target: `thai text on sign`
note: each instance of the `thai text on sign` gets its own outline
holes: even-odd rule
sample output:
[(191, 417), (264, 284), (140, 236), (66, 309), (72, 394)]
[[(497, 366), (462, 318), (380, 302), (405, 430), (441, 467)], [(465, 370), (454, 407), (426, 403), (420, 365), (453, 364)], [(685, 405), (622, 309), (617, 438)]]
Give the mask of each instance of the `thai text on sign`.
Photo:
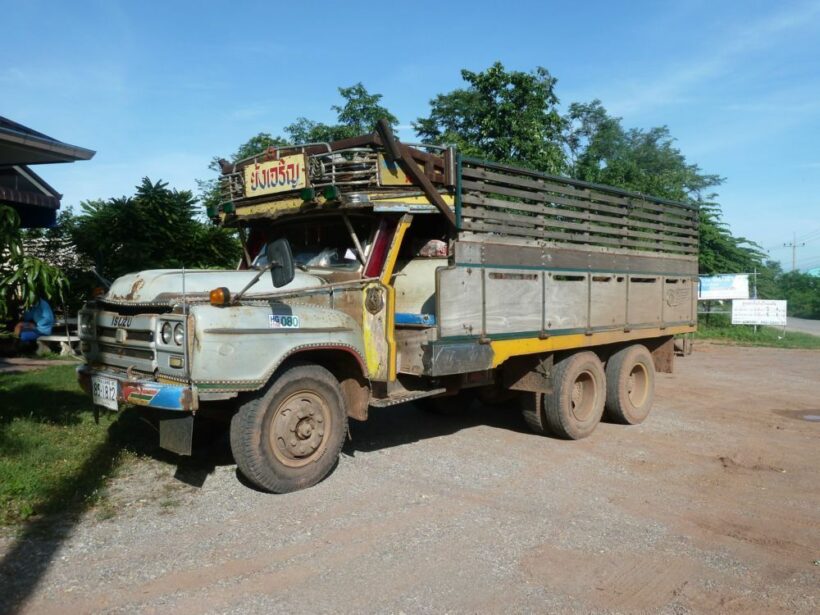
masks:
[(734, 300), (732, 303), (732, 324), (783, 326), (787, 326), (787, 301), (783, 300)]
[(306, 186), (305, 157), (302, 153), (283, 157), (277, 160), (258, 163), (245, 167), (245, 192), (247, 197), (251, 197), (288, 191), (297, 190)]

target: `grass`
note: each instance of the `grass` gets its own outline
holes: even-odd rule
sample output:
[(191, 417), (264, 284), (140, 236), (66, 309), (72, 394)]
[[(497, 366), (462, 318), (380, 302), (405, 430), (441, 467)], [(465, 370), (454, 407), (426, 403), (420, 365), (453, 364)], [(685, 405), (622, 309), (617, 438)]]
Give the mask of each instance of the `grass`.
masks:
[(101, 414), (99, 424), (95, 423), (92, 403), (77, 385), (74, 366), (62, 365), (43, 370), (14, 374), (0, 374), (0, 525), (16, 524), (33, 516), (83, 510), (103, 499), (106, 478), (116, 471), (126, 457), (148, 452), (156, 447), (156, 433), (137, 416), (135, 411)]
[(751, 325), (732, 325), (729, 316), (722, 314), (712, 314), (708, 320), (703, 316), (699, 319), (696, 339), (711, 340), (747, 346), (758, 346), (799, 349), (820, 349), (820, 337), (804, 333), (790, 331), (784, 334), (783, 329), (770, 327), (758, 327), (756, 333)]

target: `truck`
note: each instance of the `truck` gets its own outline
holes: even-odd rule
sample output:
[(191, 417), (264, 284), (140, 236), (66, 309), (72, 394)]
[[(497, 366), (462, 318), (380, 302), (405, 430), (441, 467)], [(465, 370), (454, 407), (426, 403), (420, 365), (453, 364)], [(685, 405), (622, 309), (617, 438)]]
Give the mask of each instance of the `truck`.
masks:
[(160, 447), (190, 455), (194, 428), (210, 412), (222, 413), (229, 426), (231, 451), (242, 474), (261, 489), (280, 494), (314, 485), (333, 471), (347, 435), (349, 420), (365, 421), (370, 410), (412, 401), (438, 412), (466, 411), (476, 399), (519, 409), (532, 431), (572, 440), (589, 436), (603, 417), (625, 424), (642, 423), (653, 405), (656, 373), (673, 371), (676, 340), (696, 332), (699, 212), (696, 206), (465, 156), (455, 148), (399, 142), (383, 119), (372, 133), (334, 142), (273, 147), (241, 161), (220, 161), (220, 204), (206, 212), (214, 223), (237, 231), (244, 255), (236, 270), (150, 270), (124, 275), (78, 313), (83, 364), (77, 369), (80, 383), (97, 405), (116, 410), (127, 404), (153, 409), (157, 416)]

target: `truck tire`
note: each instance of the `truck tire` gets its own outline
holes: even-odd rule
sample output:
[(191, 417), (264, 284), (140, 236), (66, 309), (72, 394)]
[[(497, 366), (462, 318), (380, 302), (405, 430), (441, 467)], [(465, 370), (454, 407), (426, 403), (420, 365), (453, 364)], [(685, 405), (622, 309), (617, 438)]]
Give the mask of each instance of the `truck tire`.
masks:
[(230, 435), (231, 448), (239, 469), (244, 476), (260, 488), (276, 493), (286, 493), (314, 485), (330, 473), (337, 463), (347, 429), (347, 416), (339, 383), (329, 371), (317, 365), (296, 364), (283, 371), (262, 393), (243, 403), (231, 420)]
[(655, 369), (651, 354), (645, 346), (637, 344), (627, 347), (612, 355), (607, 362), (606, 370), (607, 390), (605, 409), (607, 419), (620, 423), (633, 425), (643, 422), (650, 412), (654, 399)]
[(552, 372), (553, 390), (549, 393), (528, 393), (523, 395), (523, 416), (529, 427), (537, 433), (544, 434), (550, 433), (558, 437), (575, 440), (589, 436), (600, 421), (604, 408), (606, 381), (603, 365), (595, 353), (586, 351), (573, 354), (556, 363)]

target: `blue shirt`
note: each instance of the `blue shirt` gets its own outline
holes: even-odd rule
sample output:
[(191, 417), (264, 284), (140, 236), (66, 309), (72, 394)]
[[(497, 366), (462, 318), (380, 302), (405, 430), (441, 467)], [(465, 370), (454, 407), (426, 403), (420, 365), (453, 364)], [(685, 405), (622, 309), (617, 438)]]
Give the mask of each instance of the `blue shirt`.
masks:
[(45, 300), (41, 299), (31, 308), (23, 313), (23, 321), (31, 321), (35, 323), (37, 332), (43, 335), (50, 335), (55, 321), (53, 311)]

